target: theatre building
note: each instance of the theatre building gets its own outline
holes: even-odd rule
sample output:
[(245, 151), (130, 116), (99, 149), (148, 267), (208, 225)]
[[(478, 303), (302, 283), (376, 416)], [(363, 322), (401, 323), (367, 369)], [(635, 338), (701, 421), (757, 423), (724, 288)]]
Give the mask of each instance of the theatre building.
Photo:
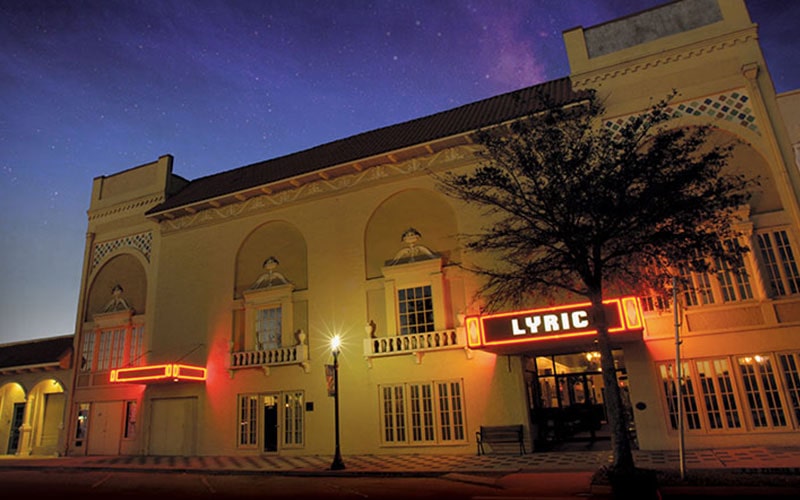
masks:
[[(579, 103), (592, 88), (607, 100), (607, 127), (615, 128), (676, 88), (680, 95), (672, 104), (676, 128), (712, 123), (715, 138), (742, 141), (730, 166), (760, 177), (762, 183), (745, 212), (748, 253), (740, 268), (689, 277), (695, 286), (680, 293), (677, 330), (672, 303), (659, 297), (608, 296), (617, 374), (631, 420), (631, 435), (642, 450), (677, 448), (676, 330), (681, 340), (683, 417), (687, 448), (800, 444), (800, 303), (798, 177), (791, 140), (757, 37), (757, 30), (741, 0), (685, 0), (589, 28), (576, 28), (563, 33), (571, 71), (567, 77), (250, 165), (189, 181), (175, 174), (171, 155), (93, 181), (74, 347), (75, 360), (66, 418), (66, 453), (73, 455), (328, 455), (334, 452), (334, 402), (330, 394), (331, 337), (340, 336), (338, 395), (342, 454), (476, 454), (476, 430), (487, 425), (523, 425), (525, 453), (564, 449), (576, 441), (601, 446), (609, 440), (603, 385), (585, 300), (573, 297), (554, 303), (535, 301), (520, 310), (483, 314), (478, 278), (462, 269), (473, 257), (462, 248), (459, 235), (475, 232), (488, 222), (476, 210), (442, 194), (430, 173), (467, 170), (477, 165), (475, 131), (535, 114), (543, 109), (542, 92), (558, 107)], [(787, 96), (784, 110), (796, 109), (796, 96)]]

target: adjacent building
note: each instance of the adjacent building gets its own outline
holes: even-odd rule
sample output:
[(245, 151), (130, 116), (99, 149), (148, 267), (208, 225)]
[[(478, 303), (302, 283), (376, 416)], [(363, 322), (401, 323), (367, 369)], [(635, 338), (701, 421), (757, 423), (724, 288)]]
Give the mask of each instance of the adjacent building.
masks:
[(68, 413), (67, 398), (71, 393), (73, 349), (73, 336), (69, 335), (24, 342), (18, 342), (0, 345), (0, 455), (60, 455), (66, 452), (66, 435), (64, 427)]
[[(800, 445), (800, 279), (795, 254), (800, 247), (799, 176), (793, 148), (797, 142), (796, 95), (776, 96), (759, 44), (757, 31), (742, 0), (682, 0), (597, 26), (564, 32), (571, 75), (432, 115), (191, 181), (174, 174), (172, 156), (94, 180), (74, 343), (75, 360), (63, 423), (64, 452), (71, 455), (331, 455), (334, 445), (334, 399), (330, 395), (331, 337), (342, 338), (338, 361), (342, 453), (476, 453), (476, 431), (482, 425), (523, 424), (526, 452), (561, 449), (567, 442), (608, 440), (602, 378), (581, 301), (567, 298), (556, 306), (533, 302), (527, 310), (481, 317), (480, 282), (459, 265), (471, 262), (457, 236), (478, 230), (485, 222), (479, 212), (439, 193), (431, 174), (475, 167), (475, 131), (542, 111), (541, 92), (561, 107), (579, 102), (589, 88), (606, 98), (609, 127), (614, 128), (675, 88), (680, 92), (673, 106), (677, 127), (713, 123), (716, 139), (742, 141), (730, 166), (762, 179), (747, 211), (747, 243), (752, 249), (740, 268), (687, 276), (695, 285), (679, 297), (682, 413), (678, 414), (674, 309), (660, 297), (616, 297), (607, 305), (617, 319), (614, 336), (618, 380), (626, 395), (633, 439), (641, 449), (677, 449), (679, 417), (683, 419), (687, 448), (715, 448), (748, 445)], [(546, 333), (513, 342), (503, 341), (515, 318), (539, 321)]]

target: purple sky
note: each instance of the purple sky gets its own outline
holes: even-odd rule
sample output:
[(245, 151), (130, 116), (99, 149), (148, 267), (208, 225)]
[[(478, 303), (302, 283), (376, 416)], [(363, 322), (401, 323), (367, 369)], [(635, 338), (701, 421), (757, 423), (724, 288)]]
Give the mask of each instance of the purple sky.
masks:
[[(587, 27), (667, 2), (652, 0), (409, 0), (394, 1), (222, 0), (0, 0), (0, 329), (0, 343), (70, 334), (74, 329), (92, 179), (156, 160), (162, 154), (174, 155), (174, 173), (190, 179), (279, 156), (569, 74), (561, 32), (577, 26)], [(753, 20), (760, 25), (760, 39), (778, 93), (800, 88), (800, 68), (795, 29), (800, 16), (800, 2), (793, 0), (746, 0)]]

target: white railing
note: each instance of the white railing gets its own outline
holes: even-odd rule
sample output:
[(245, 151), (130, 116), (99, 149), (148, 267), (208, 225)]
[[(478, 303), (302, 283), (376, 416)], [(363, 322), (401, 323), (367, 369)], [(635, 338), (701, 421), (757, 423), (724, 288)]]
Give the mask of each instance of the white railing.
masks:
[(417, 358), (417, 363), (421, 362), (422, 357), (425, 353), (439, 351), (458, 349), (463, 349), (468, 352), (464, 330), (460, 328), (447, 330), (387, 337), (377, 337), (364, 340), (364, 354), (370, 364), (373, 357), (381, 357), (414, 354)]
[(293, 364), (301, 365), (306, 372), (309, 369), (308, 346), (303, 344), (293, 346), (274, 349), (232, 352), (230, 368), (232, 370), (256, 367), (264, 369), (267, 374), (270, 366), (294, 365)]

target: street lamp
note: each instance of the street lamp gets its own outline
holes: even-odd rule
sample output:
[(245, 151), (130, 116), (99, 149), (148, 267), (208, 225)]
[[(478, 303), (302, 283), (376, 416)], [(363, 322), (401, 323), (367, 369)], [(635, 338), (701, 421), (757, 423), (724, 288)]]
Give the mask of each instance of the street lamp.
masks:
[(345, 465), (342, 459), (340, 449), (339, 416), (339, 399), (338, 376), (338, 356), (340, 351), (341, 339), (337, 334), (331, 340), (331, 349), (333, 356), (334, 399), (335, 433), (335, 453), (331, 466), (331, 470), (340, 470), (345, 469)]

